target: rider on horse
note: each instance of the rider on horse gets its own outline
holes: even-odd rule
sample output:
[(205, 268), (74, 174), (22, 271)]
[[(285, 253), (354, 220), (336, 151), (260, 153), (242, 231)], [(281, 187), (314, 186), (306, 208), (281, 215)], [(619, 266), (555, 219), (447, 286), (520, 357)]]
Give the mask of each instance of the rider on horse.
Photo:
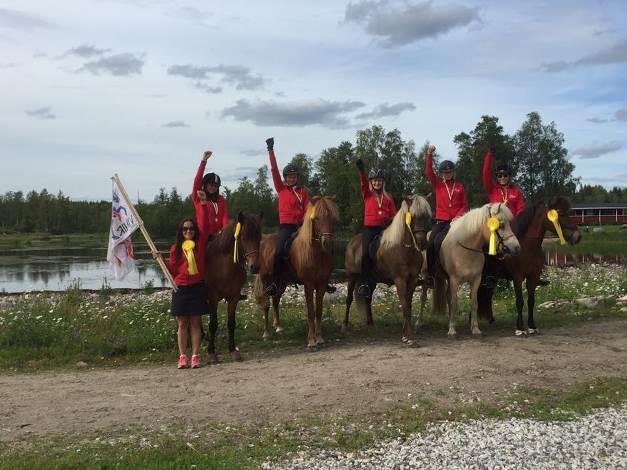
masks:
[(484, 158), (483, 169), (483, 185), (488, 197), (490, 203), (505, 203), (515, 218), (525, 210), (525, 203), (523, 195), (520, 189), (516, 186), (512, 184), (510, 176), (511, 172), (508, 164), (499, 164), (496, 168), (495, 176), (497, 181), (493, 181), (491, 174), (491, 169), (493, 158), (493, 154), (490, 149)]
[(369, 286), (372, 276), (373, 261), (370, 256), (369, 247), (374, 238), (382, 232), (394, 217), (397, 211), (394, 200), (385, 190), (385, 176), (382, 169), (372, 170), (366, 175), (363, 161), (359, 158), (356, 163), (359, 172), (361, 193), (364, 204), (364, 225), (362, 231), (362, 252), (360, 284), (356, 294), (365, 298), (370, 298), (372, 293)]
[(274, 139), (269, 137), (266, 141), (274, 186), (278, 194), (279, 218), (279, 226), (273, 265), (273, 280), (266, 288), (265, 293), (269, 296), (274, 296), (280, 293), (280, 279), (288, 254), (286, 250), (286, 243), (302, 223), (304, 218), (309, 199), (308, 192), (302, 187), (298, 185), (298, 168), (291, 163), (283, 168), (283, 180), (280, 175), (274, 151)]
[(456, 181), (454, 172), (455, 168), (454, 163), (448, 160), (442, 161), (439, 166), (439, 172), (441, 176), (441, 180), (437, 178), (433, 169), (433, 153), (435, 150), (435, 145), (430, 145), (427, 152), (425, 173), (430, 182), (435, 194), (436, 208), (435, 214), (436, 222), (432, 228), (427, 248), (427, 262), (429, 277), (426, 281), (427, 286), (432, 287), (436, 264), (435, 249), (434, 241), (437, 234), (443, 231), (447, 232), (452, 220), (465, 214), (469, 209), (467, 198), (463, 184)]
[(192, 194), (192, 199), (197, 213), (200, 213), (201, 202), (197, 194), (199, 190), (205, 191), (207, 197), (208, 230), (209, 237), (213, 236), (222, 230), (229, 223), (229, 217), (226, 198), (219, 194), (221, 183), (220, 177), (215, 173), (211, 172), (203, 176), (207, 161), (212, 155), (212, 151), (205, 151), (195, 176)]

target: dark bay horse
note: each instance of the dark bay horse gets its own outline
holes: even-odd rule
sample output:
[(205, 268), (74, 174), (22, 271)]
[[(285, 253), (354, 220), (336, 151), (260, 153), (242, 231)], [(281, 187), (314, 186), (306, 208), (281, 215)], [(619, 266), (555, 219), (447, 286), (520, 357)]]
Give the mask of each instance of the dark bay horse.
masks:
[[(546, 233), (549, 232), (557, 236), (557, 227), (549, 218), (550, 211), (554, 210), (557, 215), (557, 222), (561, 228), (565, 241), (572, 245), (579, 243), (581, 235), (576, 224), (571, 221), (568, 215), (570, 208), (570, 202), (566, 197), (558, 196), (551, 199), (548, 203), (540, 202), (526, 208), (515, 220), (515, 232), (522, 248), (519, 255), (507, 258), (490, 267), (496, 274), (513, 280), (516, 299), (517, 321), (515, 335), (520, 336), (526, 334), (534, 334), (538, 332), (534, 319), (535, 293), (544, 263), (544, 256), (542, 248), (542, 243)], [(481, 287), (478, 293), (480, 314), (491, 322), (493, 321), (492, 300), (495, 290)], [(522, 289), (522, 282), (526, 280), (528, 313), (527, 320), (527, 330), (525, 330), (522, 312), (524, 304)]]
[(481, 279), (485, 258), (482, 248), (489, 243), (492, 229), (488, 226), (491, 220), (495, 222), (494, 233), (496, 253), (500, 255), (519, 253), (520, 244), (509, 226), (513, 218), (510, 210), (502, 203), (494, 203), (471, 210), (461, 217), (451, 222), (450, 229), (442, 243), (439, 255), (439, 264), (434, 281), (433, 300), (433, 313), (442, 313), (448, 307), (449, 328), (448, 333), (449, 338), (456, 338), (456, 319), (458, 308), (458, 288), (465, 282), (470, 282), (471, 301), (470, 324), (472, 335), (481, 335), (477, 319), (478, 303), (477, 293)]
[[(412, 310), (412, 300), (423, 262), (422, 250), (426, 248), (426, 237), (431, 217), (431, 210), (426, 198), (416, 195), (404, 199), (390, 226), (383, 231), (375, 259), (374, 280), (369, 286), (372, 292), (378, 282), (395, 285), (403, 309), (402, 342), (411, 344), (415, 338), (411, 322)], [(345, 264), (348, 277), (348, 284), (344, 328), (348, 327), (350, 307), (353, 301), (355, 286), (360, 276), (362, 251), (362, 237), (359, 233), (351, 239), (346, 247)], [(372, 326), (372, 299), (358, 298), (357, 303), (365, 310), (367, 324)]]
[[(275, 332), (281, 331), (279, 309), (280, 299), (288, 284), (303, 284), (305, 293), (308, 331), (308, 347), (312, 348), (324, 343), (322, 335), (322, 313), (323, 299), (329, 279), (334, 267), (334, 239), (335, 229), (338, 219), (338, 209), (334, 197), (317, 196), (312, 198), (306, 212), (302, 226), (298, 230), (289, 252), (289, 270), (283, 273), (279, 294), (272, 299)], [(268, 315), (270, 306), (269, 299), (264, 292), (264, 288), (271, 282), (276, 240), (276, 233), (263, 237), (260, 246), (260, 270), (255, 282), (254, 292), (257, 303), (262, 307), (264, 314), (264, 339), (269, 337)]]
[(216, 363), (218, 359), (215, 350), (215, 340), (217, 328), (217, 307), (220, 300), (225, 299), (227, 303), (228, 348), (234, 360), (241, 360), (240, 352), (235, 343), (236, 310), (240, 297), (241, 290), (246, 281), (246, 264), (252, 273), (257, 273), (259, 264), (258, 260), (259, 248), (261, 237), (261, 215), (244, 214), (240, 212), (237, 219), (231, 221), (225, 229), (209, 241), (205, 258), (206, 268), (205, 281), (208, 291), (209, 317), (209, 334), (208, 341), (209, 363)]

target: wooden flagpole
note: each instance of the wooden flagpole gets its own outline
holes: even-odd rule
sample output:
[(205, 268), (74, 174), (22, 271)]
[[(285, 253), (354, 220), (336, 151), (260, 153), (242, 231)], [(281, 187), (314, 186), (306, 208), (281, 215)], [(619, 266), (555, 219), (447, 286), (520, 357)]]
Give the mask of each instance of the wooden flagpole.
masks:
[[(129, 208), (138, 222), (140, 230), (149, 246), (154, 253), (158, 251), (146, 229), (142, 220), (129, 197), (118, 175), (116, 173), (113, 178), (129, 205)], [(167, 267), (161, 255), (158, 255), (156, 259), (164, 274), (171, 284), (174, 291), (178, 290), (177, 289), (174, 279)]]

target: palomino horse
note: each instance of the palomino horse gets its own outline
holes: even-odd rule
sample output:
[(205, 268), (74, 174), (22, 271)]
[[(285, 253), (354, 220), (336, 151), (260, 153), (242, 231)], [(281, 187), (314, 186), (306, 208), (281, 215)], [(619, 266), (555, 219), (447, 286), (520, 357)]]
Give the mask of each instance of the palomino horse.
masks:
[[(328, 282), (334, 267), (334, 240), (335, 226), (338, 220), (338, 209), (334, 197), (325, 197), (317, 196), (312, 198), (306, 212), (302, 226), (298, 230), (289, 252), (290, 272), (283, 272), (279, 295), (272, 297), (275, 332), (281, 331), (279, 311), (280, 299), (288, 283), (304, 284), (308, 330), (308, 347), (314, 347), (324, 343), (322, 335), (322, 313), (323, 299)], [(269, 311), (269, 299), (264, 292), (264, 287), (271, 281), (276, 241), (276, 234), (263, 237), (260, 246), (260, 270), (255, 282), (255, 298), (264, 311), (264, 339), (269, 337), (268, 315)]]
[[(520, 245), (510, 227), (512, 215), (504, 203), (488, 204), (470, 211), (458, 219), (451, 222), (450, 229), (442, 243), (439, 254), (439, 264), (434, 281), (433, 304), (433, 313), (443, 313), (445, 304), (448, 303), (449, 325), (448, 336), (452, 338), (456, 337), (455, 325), (458, 308), (458, 299), (457, 292), (462, 283), (469, 282), (471, 286), (471, 307), (470, 324), (472, 335), (481, 335), (478, 323), (477, 314), (477, 291), (480, 283), (485, 257), (481, 247), (489, 243), (491, 236), (495, 237), (496, 253), (502, 255), (519, 253)], [(488, 224), (490, 219), (496, 219), (498, 222), (492, 235)]]
[(220, 300), (225, 299), (227, 303), (228, 348), (234, 360), (241, 360), (240, 352), (235, 343), (236, 310), (240, 297), (241, 290), (246, 280), (246, 263), (252, 273), (256, 273), (258, 269), (258, 258), (261, 235), (261, 215), (244, 214), (240, 212), (236, 220), (232, 220), (228, 226), (208, 243), (206, 258), (205, 282), (208, 290), (208, 302), (210, 309), (208, 346), (209, 358), (209, 363), (217, 363), (218, 359), (215, 350), (215, 340), (217, 328), (217, 305)]
[[(566, 197), (556, 196), (547, 203), (541, 202), (529, 207), (515, 219), (515, 233), (521, 245), (520, 254), (495, 262), (496, 275), (500, 274), (513, 279), (516, 299), (517, 316), (516, 335), (533, 334), (538, 332), (534, 320), (535, 292), (543, 268), (544, 260), (542, 245), (546, 232), (551, 232), (558, 237), (561, 229), (563, 241), (573, 245), (579, 243), (581, 236), (577, 226), (569, 219), (570, 202)], [(492, 301), (494, 289), (481, 287), (478, 292), (479, 314), (493, 322)], [(524, 330), (523, 311), (524, 303), (522, 289), (522, 282), (526, 280), (528, 313), (527, 322), (528, 329)], [(558, 216), (554, 223), (550, 218)]]
[[(370, 282), (369, 286), (372, 292), (378, 281), (388, 284), (394, 283), (403, 310), (402, 343), (413, 343), (414, 333), (411, 322), (412, 310), (412, 300), (423, 261), (423, 256), (421, 252), (426, 246), (426, 237), (431, 217), (431, 210), (426, 198), (416, 195), (404, 199), (390, 226), (383, 231), (375, 259), (374, 282)], [(358, 234), (351, 239), (346, 248), (345, 262), (348, 279), (348, 284), (344, 328), (349, 326), (349, 313), (353, 298), (355, 287), (360, 275), (362, 250), (362, 237)], [(372, 326), (373, 322), (372, 316), (371, 299), (358, 298), (358, 305), (365, 308), (367, 324)]]

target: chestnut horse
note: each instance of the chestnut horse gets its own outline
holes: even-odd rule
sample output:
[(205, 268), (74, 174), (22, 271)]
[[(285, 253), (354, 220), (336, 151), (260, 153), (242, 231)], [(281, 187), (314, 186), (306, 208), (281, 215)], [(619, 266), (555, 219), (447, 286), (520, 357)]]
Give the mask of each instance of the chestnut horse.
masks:
[[(395, 285), (403, 312), (402, 334), (401, 341), (405, 343), (413, 343), (414, 333), (411, 322), (413, 295), (418, 282), (418, 278), (423, 262), (422, 250), (426, 247), (426, 237), (432, 214), (427, 200), (420, 195), (405, 197), (390, 225), (382, 232), (381, 239), (375, 258), (374, 281), (369, 286), (372, 292), (377, 282)], [(360, 276), (362, 249), (362, 238), (359, 233), (351, 239), (346, 248), (345, 262), (348, 282), (344, 328), (349, 326), (349, 314), (356, 284)], [(372, 326), (372, 299), (357, 298), (358, 305), (365, 310), (367, 324)]]
[(246, 281), (247, 274), (246, 269), (247, 264), (251, 273), (257, 273), (259, 265), (258, 261), (259, 247), (261, 236), (261, 215), (253, 215), (240, 212), (236, 220), (232, 220), (226, 228), (209, 241), (206, 253), (205, 283), (208, 291), (209, 317), (209, 326), (208, 349), (210, 363), (217, 363), (218, 359), (215, 350), (215, 339), (218, 325), (217, 318), (217, 307), (220, 300), (225, 299), (227, 303), (228, 348), (234, 360), (241, 360), (241, 355), (235, 341), (235, 331), (236, 323), (235, 316), (241, 290)]
[[(513, 279), (516, 300), (517, 318), (515, 335), (520, 336), (526, 334), (534, 334), (538, 332), (534, 320), (535, 291), (539, 281), (544, 263), (544, 255), (542, 249), (542, 243), (547, 231), (558, 236), (557, 223), (563, 232), (564, 241), (572, 245), (579, 243), (581, 235), (576, 224), (571, 221), (568, 215), (570, 208), (570, 202), (566, 197), (558, 196), (551, 199), (548, 203), (540, 202), (528, 207), (516, 218), (515, 232), (521, 246), (519, 255), (510, 257), (501, 261), (495, 260), (490, 267), (494, 274)], [(481, 287), (478, 292), (479, 304), (479, 314), (493, 322), (492, 299), (495, 290)], [(522, 282), (526, 280), (528, 313), (527, 318), (527, 327), (525, 331), (522, 311), (524, 304), (522, 289)], [(555, 225), (549, 218), (549, 213), (553, 209), (558, 217)]]
[[(279, 294), (272, 298), (274, 318), (274, 326), (277, 333), (281, 330), (279, 310), (280, 299), (288, 283), (296, 283), (304, 285), (308, 330), (308, 347), (312, 348), (325, 343), (322, 334), (322, 309), (323, 299), (334, 265), (334, 239), (335, 229), (338, 219), (338, 209), (334, 197), (315, 196), (310, 200), (303, 223), (298, 230), (289, 251), (289, 267), (282, 275)], [(269, 337), (268, 315), (270, 306), (269, 299), (264, 292), (265, 286), (271, 282), (276, 240), (276, 233), (263, 237), (260, 246), (260, 270), (255, 282), (254, 292), (257, 303), (262, 307), (264, 314), (264, 339)]]
[(498, 222), (495, 232), (495, 247), (498, 255), (517, 254), (520, 248), (519, 243), (511, 229), (510, 224), (513, 217), (509, 209), (502, 203), (494, 203), (471, 210), (461, 217), (451, 222), (451, 226), (442, 243), (439, 254), (439, 263), (434, 281), (433, 302), (433, 313), (442, 313), (447, 302), (449, 324), (448, 335), (451, 339), (456, 337), (456, 330), (455, 326), (458, 307), (458, 290), (462, 283), (469, 282), (471, 286), (471, 304), (470, 325), (472, 335), (481, 335), (478, 324), (477, 313), (478, 306), (477, 293), (481, 279), (485, 258), (482, 248), (489, 243), (491, 232), (487, 222), (494, 217)]

